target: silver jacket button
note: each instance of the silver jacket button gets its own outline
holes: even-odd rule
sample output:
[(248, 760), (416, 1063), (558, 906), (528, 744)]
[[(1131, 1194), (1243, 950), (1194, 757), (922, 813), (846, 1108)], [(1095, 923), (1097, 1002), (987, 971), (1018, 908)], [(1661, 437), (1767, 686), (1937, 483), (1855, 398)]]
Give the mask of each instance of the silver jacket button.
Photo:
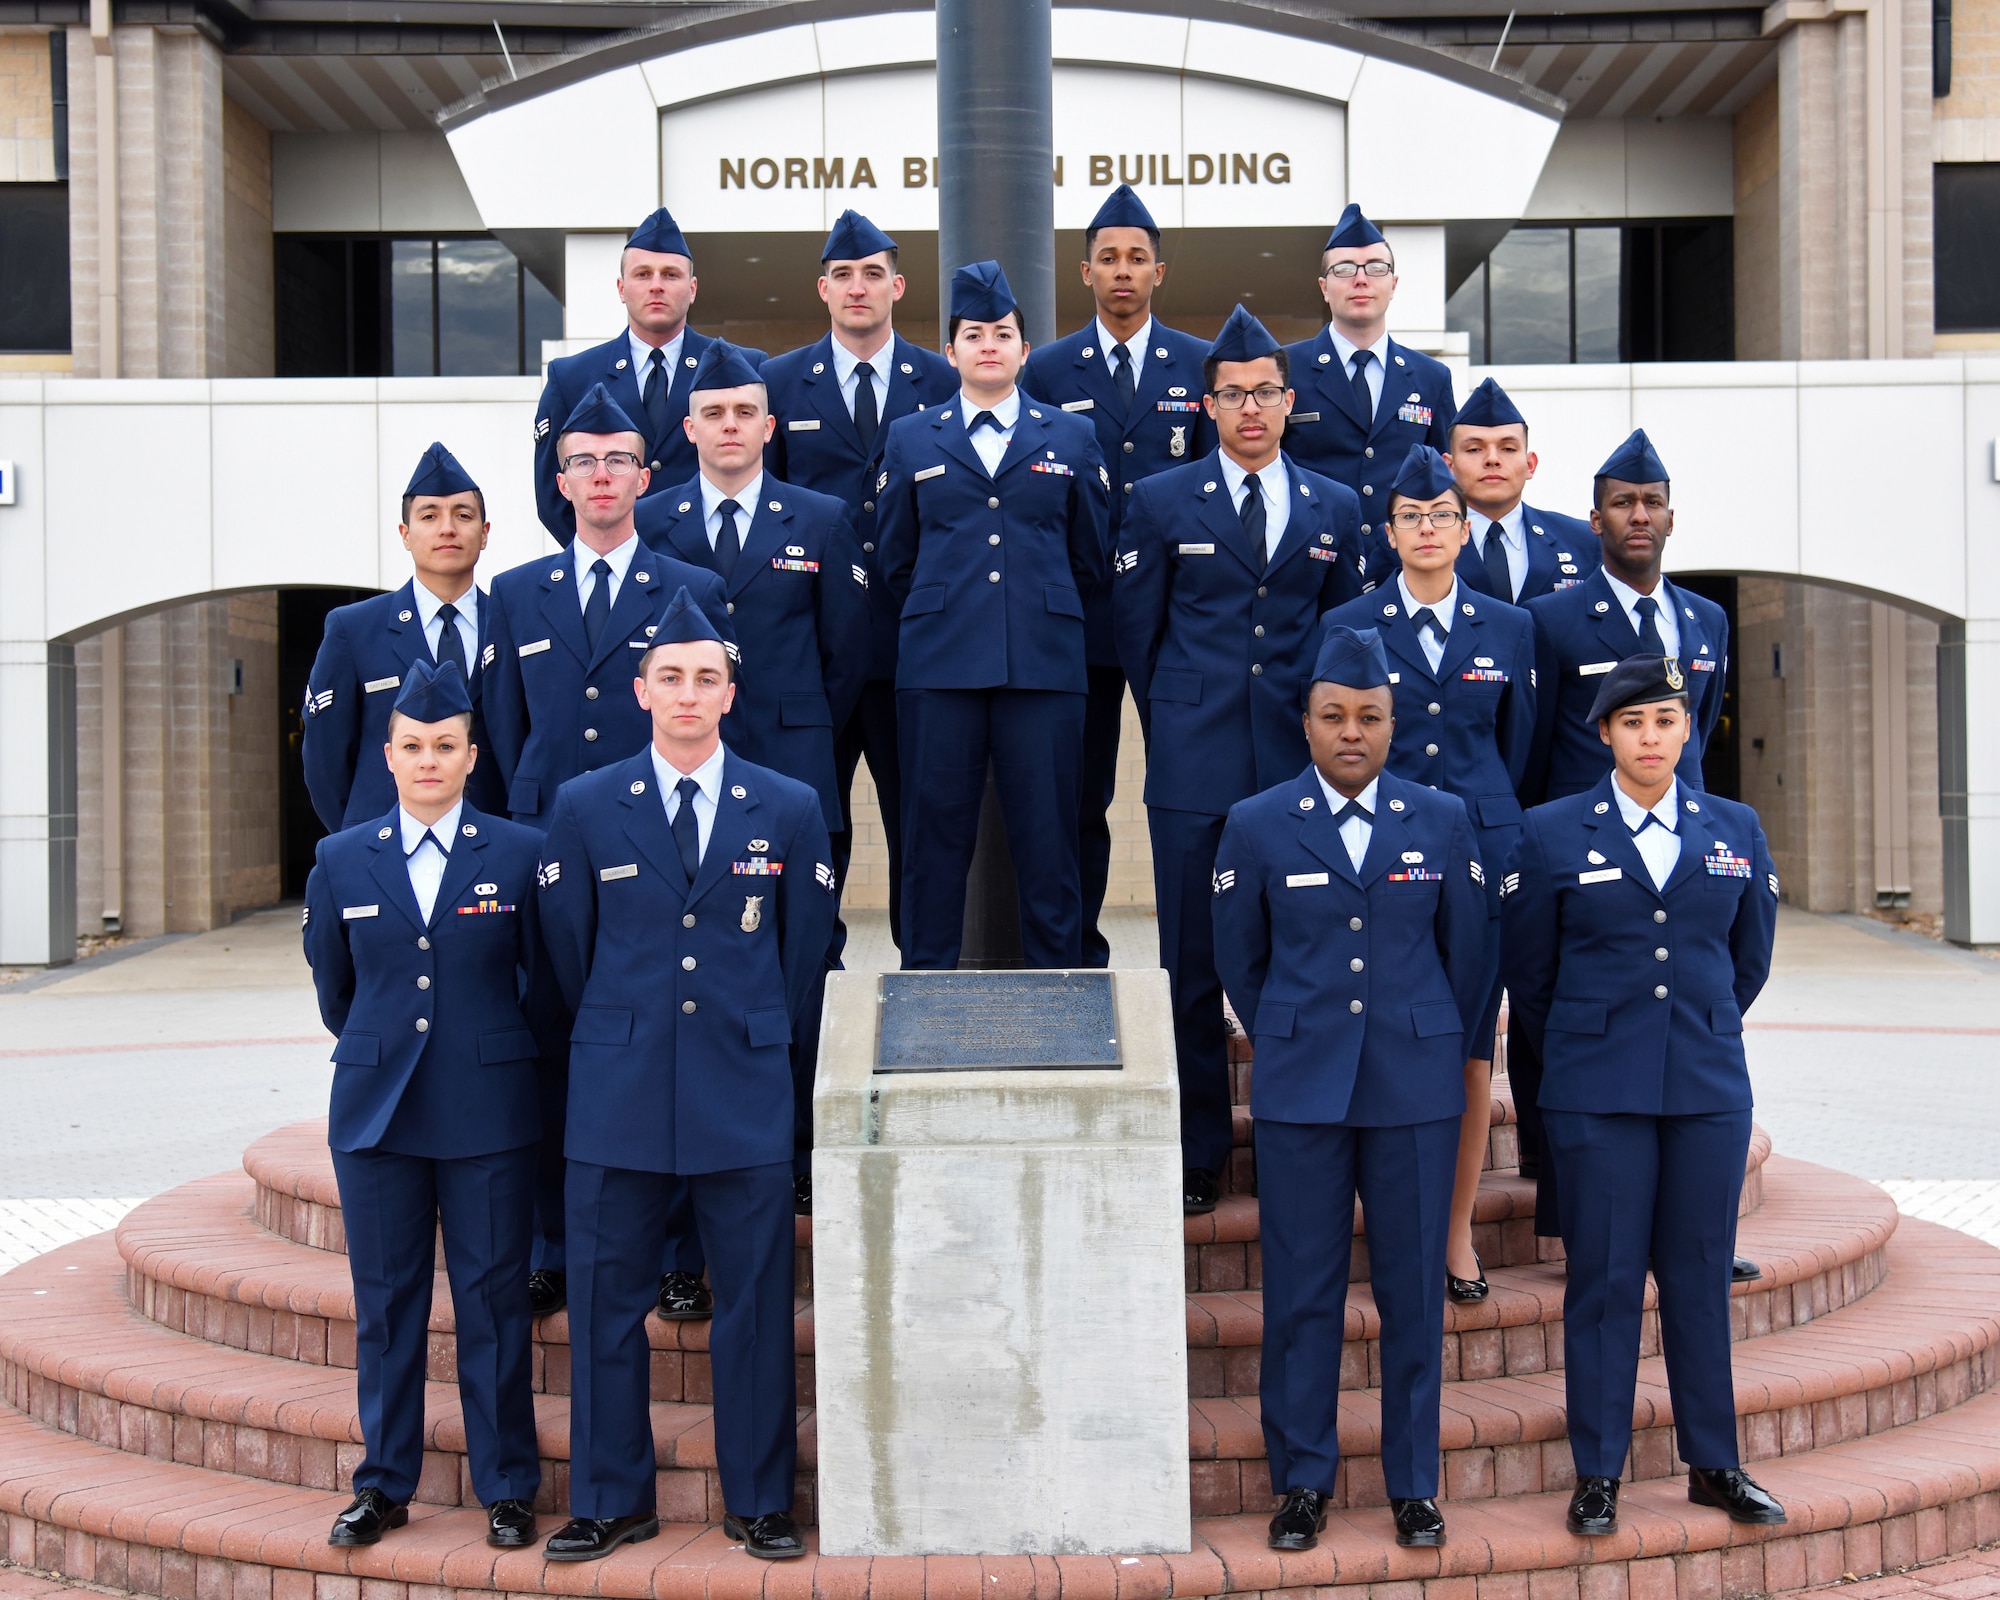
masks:
[(428, 1031), (430, 1024), (428, 1019), (424, 1018), (418, 1018), (415, 1023), (416, 1031), (423, 1033)]
[(1349, 1008), (1351, 1013), (1359, 1014), (1363, 1009), (1363, 1002), (1359, 999), (1351, 1000)]
[(987, 503), (989, 509), (999, 509), (1000, 503), (999, 498), (989, 496)]
[(1655, 988), (1654, 992), (1655, 998), (1663, 1000), (1667, 998), (1668, 994), (1668, 988), (1664, 985), (1660, 985)]
[(1655, 957), (1656, 961), (1665, 962), (1669, 957), (1669, 951), (1664, 947), (1660, 947), (1655, 949)]
[(1364, 970), (1365, 963), (1362, 958), (1357, 957), (1350, 960), (1350, 970), (1356, 972)]
[(1653, 914), (1654, 922), (1662, 924), (1667, 920), (1667, 913), (1662, 909), (1656, 909)]
[(420, 975), (416, 981), (416, 986), (421, 990), (427, 990), (431, 985), (431, 979), (426, 975)]
[(691, 913), (686, 913), (681, 920), (683, 927), (690, 928), (695, 926), (696, 921), (695, 916)]
[(697, 1010), (696, 1002), (692, 1000), (687, 1000), (682, 1003), (682, 1009), (685, 1014), (692, 1014)]
[(583, 731), (586, 742), (595, 742), (598, 738), (598, 731), (593, 728), (587, 728)]
[(586, 700), (593, 701), (599, 699), (600, 691), (596, 686), (588, 686), (585, 691)]
[(1361, 931), (1363, 924), (1361, 917), (1350, 917), (1349, 926), (1352, 931)]
[(691, 955), (682, 957), (681, 964), (684, 970), (690, 971), (695, 970), (697, 963), (696, 958)]
[(426, 936), (420, 936), (417, 942), (417, 946), (420, 950), (427, 951), (431, 948), (430, 942)]

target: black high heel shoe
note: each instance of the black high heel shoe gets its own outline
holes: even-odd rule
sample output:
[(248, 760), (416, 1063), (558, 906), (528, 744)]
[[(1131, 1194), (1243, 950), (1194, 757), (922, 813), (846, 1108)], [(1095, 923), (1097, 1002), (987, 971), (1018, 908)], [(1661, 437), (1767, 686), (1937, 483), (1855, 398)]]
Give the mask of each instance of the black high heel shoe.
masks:
[(1475, 1261), (1479, 1275), (1472, 1279), (1465, 1279), (1452, 1275), (1447, 1269), (1447, 1291), (1449, 1299), (1461, 1303), (1474, 1303), (1482, 1301), (1488, 1296), (1490, 1287), (1483, 1271), (1483, 1266), (1475, 1252)]

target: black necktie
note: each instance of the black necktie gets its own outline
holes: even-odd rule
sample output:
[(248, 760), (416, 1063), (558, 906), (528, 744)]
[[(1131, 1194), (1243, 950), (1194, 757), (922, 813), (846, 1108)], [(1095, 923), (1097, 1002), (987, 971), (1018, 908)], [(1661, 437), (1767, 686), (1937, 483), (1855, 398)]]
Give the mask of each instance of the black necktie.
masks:
[(463, 642), (457, 625), (459, 614), (454, 604), (446, 603), (439, 607), (437, 617), (441, 625), (437, 648), (434, 653), (434, 661), (440, 667), (449, 662), (454, 662), (469, 680), (469, 673), (463, 647)]
[(595, 581), (583, 610), (584, 628), (588, 647), (594, 652), (608, 618), (611, 607), (610, 584), (611, 570), (607, 561), (599, 557), (590, 569)]
[(683, 777), (675, 788), (680, 803), (670, 826), (683, 868), (691, 885), (696, 879), (700, 862), (699, 831), (693, 805), (698, 786), (694, 779)]
[(1658, 602), (1653, 596), (1642, 596), (1635, 602), (1634, 610), (1639, 618), (1638, 638), (1642, 653), (1665, 655), (1666, 651), (1658, 622)]
[(660, 443), (667, 437), (668, 404), (671, 376), (661, 349), (655, 348), (647, 361), (647, 377), (642, 402), (647, 419), (649, 435), (648, 448)]
[(1266, 509), (1257, 474), (1251, 473), (1245, 475), (1245, 493), (1239, 509), (1245, 536), (1256, 558), (1263, 560), (1267, 559), (1266, 540)]
[(1511, 602), (1514, 598), (1511, 573), (1500, 524), (1496, 521), (1489, 523), (1486, 529), (1483, 558), (1486, 575), (1495, 597)]
[(718, 570), (726, 582), (732, 578), (741, 550), (741, 545), (736, 518), (742, 507), (733, 499), (726, 499), (718, 505), (719, 525), (714, 549)]
[(1441, 647), (1447, 642), (1447, 630), (1433, 608), (1425, 607), (1416, 607), (1412, 613), (1411, 620), (1418, 630), (1420, 637), (1426, 631), (1432, 632)]
[(1124, 416), (1129, 417), (1136, 398), (1136, 382), (1130, 350), (1125, 344), (1113, 346), (1114, 378)]
[(1372, 825), (1373, 813), (1357, 799), (1349, 799), (1334, 817), (1334, 823), (1337, 829), (1350, 819), (1358, 819), (1365, 823)]
[(1351, 367), (1352, 385), (1360, 415), (1372, 425), (1374, 404), (1367, 378), (1369, 364), (1374, 360), (1373, 351), (1358, 350), (1352, 359)]
[(853, 420), (864, 454), (871, 454), (879, 425), (878, 405), (874, 387), (874, 372), (871, 363), (861, 362), (855, 367), (856, 383), (853, 412)]

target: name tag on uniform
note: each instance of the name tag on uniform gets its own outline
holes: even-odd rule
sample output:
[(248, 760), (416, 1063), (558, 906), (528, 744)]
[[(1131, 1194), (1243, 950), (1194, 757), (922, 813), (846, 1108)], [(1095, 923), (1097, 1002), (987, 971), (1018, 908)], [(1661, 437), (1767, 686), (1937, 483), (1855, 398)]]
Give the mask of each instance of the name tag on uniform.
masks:
[(1400, 684), (1400, 672), (1393, 671), (1388, 674), (1388, 682), (1392, 686)]
[(1089, 411), (1094, 409), (1094, 399), (1085, 399), (1063, 403), (1061, 409), (1068, 412), (1074, 412)]
[(1217, 547), (1212, 543), (1195, 543), (1183, 542), (1178, 545), (1178, 553), (1182, 555), (1212, 555)]
[(1579, 676), (1590, 676), (1607, 674), (1616, 666), (1617, 662), (1581, 663), (1577, 669)]
[(921, 482), (942, 476), (946, 470), (945, 465), (941, 464), (918, 471), (913, 474), (913, 482)]
[(379, 905), (372, 905), (343, 907), (342, 912), (343, 920), (356, 920), (379, 917)]
[(818, 431), (821, 427), (821, 422), (815, 418), (810, 420), (788, 420), (787, 427), (789, 431)]
[(637, 877), (639, 871), (636, 863), (600, 869), (600, 882), (606, 882)]
[(644, 650), (648, 647), (648, 641), (644, 639), (628, 640), (628, 647), (632, 648), (636, 648)]
[(1579, 884), (1584, 885), (1619, 880), (1623, 877), (1622, 869), (1614, 866), (1598, 870), (1582, 872), (1578, 876)]
[(1328, 872), (1321, 871), (1316, 873), (1290, 874), (1286, 876), (1286, 887), (1291, 888), (1319, 886), (1326, 886), (1331, 882)]
[(400, 676), (392, 676), (368, 681), (364, 685), (364, 692), (371, 693), (398, 688), (400, 684)]
[(1295, 412), (1289, 415), (1287, 421), (1292, 424), (1316, 422), (1320, 419), (1321, 414), (1317, 411), (1309, 412)]
[(517, 649), (517, 655), (522, 658), (547, 651), (551, 648), (551, 639), (546, 639), (522, 645)]

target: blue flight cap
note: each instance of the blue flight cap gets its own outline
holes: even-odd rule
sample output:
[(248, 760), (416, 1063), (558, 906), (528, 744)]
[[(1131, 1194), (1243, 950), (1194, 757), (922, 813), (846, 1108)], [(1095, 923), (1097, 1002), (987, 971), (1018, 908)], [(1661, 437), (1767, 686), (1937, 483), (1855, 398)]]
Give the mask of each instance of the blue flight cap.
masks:
[(1688, 700), (1684, 673), (1675, 657), (1649, 654), (1631, 656), (1619, 662), (1604, 676), (1589, 714), (1589, 721), (1596, 722), (1632, 705), (1650, 704), (1672, 699)]
[(1497, 381), (1489, 376), (1476, 386), (1455, 415), (1452, 426), (1469, 426), (1487, 428), (1515, 425), (1526, 426), (1525, 419)]
[(1425, 443), (1411, 444), (1391, 489), (1392, 494), (1422, 501), (1433, 500), (1451, 491), (1455, 480), (1441, 453)]
[(716, 338), (704, 349), (690, 383), (690, 393), (708, 390), (728, 389), (764, 382), (762, 376), (746, 351), (721, 338)]
[(1216, 361), (1239, 362), (1254, 360), (1278, 354), (1282, 347), (1259, 320), (1238, 302), (1208, 352), (1208, 357)]
[(1358, 204), (1350, 202), (1345, 208), (1326, 241), (1323, 250), (1339, 248), (1357, 248), (1386, 242), (1382, 233), (1363, 214)]
[(473, 709), (464, 675), (457, 661), (434, 664), (419, 657), (409, 666), (392, 707), (392, 714), (400, 714), (420, 724), (435, 724), (459, 715), (470, 715)]
[(998, 321), (1017, 309), (1017, 303), (1003, 270), (997, 261), (988, 260), (958, 267), (952, 275), (950, 317), (989, 324)]
[(852, 209), (847, 209), (837, 218), (826, 240), (821, 257), (822, 262), (837, 260), (861, 260), (881, 252), (898, 250), (897, 242), (881, 230), (871, 220)]
[(656, 210), (638, 226), (625, 242), (625, 248), (635, 248), (650, 252), (682, 255), (691, 261), (691, 250), (679, 226), (665, 207)]
[(1372, 628), (1359, 630), (1340, 624), (1328, 624), (1323, 630), (1312, 679), (1313, 683), (1323, 682), (1363, 689), (1388, 686), (1390, 679), (1386, 655), (1377, 630)]
[(1139, 228), (1156, 235), (1160, 232), (1158, 225), (1140, 198), (1129, 184), (1121, 184), (1108, 196), (1087, 227), (1086, 234), (1092, 234), (1104, 228), (1123, 227)]
[(1597, 470), (1595, 477), (1637, 484), (1669, 482), (1669, 474), (1643, 429), (1635, 429), (1628, 437)]
[(458, 461), (441, 442), (433, 442), (419, 462), (404, 492), (405, 496), (446, 496), (466, 492), (478, 492), (478, 487)]
[(669, 603), (651, 640), (649, 649), (661, 645), (705, 641), (724, 643), (719, 633), (683, 584)]
[(592, 385), (572, 411), (559, 430), (559, 434), (578, 433), (605, 435), (624, 433), (643, 433), (620, 406), (611, 398), (604, 384), (600, 382)]

